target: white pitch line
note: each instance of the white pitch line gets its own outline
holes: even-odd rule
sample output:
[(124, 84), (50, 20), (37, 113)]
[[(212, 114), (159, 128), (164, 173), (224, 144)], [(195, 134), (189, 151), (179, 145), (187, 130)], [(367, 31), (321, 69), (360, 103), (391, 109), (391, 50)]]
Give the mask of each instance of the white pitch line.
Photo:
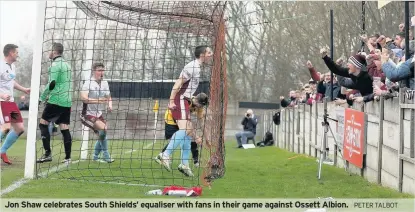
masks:
[(47, 177), (50, 173), (51, 174), (55, 173), (64, 168), (68, 167), (73, 164), (79, 163), (80, 161), (81, 160), (78, 160), (71, 162), (71, 164), (61, 164), (57, 166), (52, 167), (52, 168), (47, 171), (45, 171), (39, 174), (39, 176), (43, 177)]
[(126, 150), (125, 154), (131, 153), (136, 151), (138, 150), (135, 149), (127, 151)]
[(14, 182), (13, 184), (2, 190), (1, 191), (0, 196), (2, 196), (15, 190), (25, 184), (30, 180), (26, 178), (21, 178), (23, 179), (19, 179), (19, 180)]
[[(26, 178), (22, 178), (17, 181), (16, 181), (5, 189), (1, 190), (0, 195), (1, 196), (2, 196), (15, 190), (19, 188), (23, 185), (30, 181), (31, 180)], [(47, 171), (45, 171), (39, 174), (39, 176), (44, 177), (49, 175), (47, 174), (55, 173), (64, 168), (68, 166), (69, 165), (64, 164), (60, 164), (60, 165), (54, 167)], [(144, 148), (148, 148), (152, 145), (154, 145), (157, 141), (158, 140), (154, 140), (153, 142), (145, 146)], [(126, 154), (137, 151), (138, 150), (129, 150), (124, 153)], [(75, 160), (77, 161), (74, 161), (70, 164), (75, 164), (80, 162), (80, 160)], [(130, 185), (136, 185), (141, 186), (144, 184), (127, 184)], [(152, 187), (156, 187), (159, 185), (148, 185), (148, 186)], [(113, 156), (117, 155), (118, 154), (114, 154)]]
[[(144, 147), (144, 149), (148, 148), (153, 145), (157, 142), (157, 140), (153, 140), (152, 142)], [(134, 152), (138, 151), (136, 150), (138, 149), (132, 149), (134, 150), (129, 150), (125, 152), (124, 153), (124, 154), (128, 154)], [(119, 154), (114, 154), (111, 156), (115, 156)]]
[[(80, 180), (76, 180), (76, 182), (84, 182), (93, 183), (108, 184), (125, 185), (129, 186), (133, 186), (148, 187), (165, 187), (161, 185), (145, 184), (130, 183), (114, 182), (110, 182), (112, 181), (107, 182), (103, 181), (94, 181)], [(55, 178), (51, 178), (51, 179), (56, 180), (63, 180), (61, 179)]]
[[(17, 181), (16, 181), (5, 189), (1, 190), (0, 195), (1, 196), (2, 196), (15, 190), (19, 188), (30, 181), (30, 179), (26, 178), (22, 178)], [(64, 168), (69, 166), (66, 164), (60, 164), (60, 165), (52, 167), (52, 168), (39, 174), (39, 176), (43, 177), (48, 175), (49, 174), (55, 173)], [(74, 164), (79, 163), (79, 160), (71, 162), (71, 164)]]

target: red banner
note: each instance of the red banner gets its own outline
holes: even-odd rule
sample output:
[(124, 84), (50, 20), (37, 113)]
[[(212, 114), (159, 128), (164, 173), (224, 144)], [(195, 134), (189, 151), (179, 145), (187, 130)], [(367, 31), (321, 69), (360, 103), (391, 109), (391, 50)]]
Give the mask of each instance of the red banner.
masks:
[(365, 135), (365, 113), (348, 108), (345, 111), (344, 131), (343, 154), (344, 159), (348, 161), (358, 167), (363, 168), (364, 143)]

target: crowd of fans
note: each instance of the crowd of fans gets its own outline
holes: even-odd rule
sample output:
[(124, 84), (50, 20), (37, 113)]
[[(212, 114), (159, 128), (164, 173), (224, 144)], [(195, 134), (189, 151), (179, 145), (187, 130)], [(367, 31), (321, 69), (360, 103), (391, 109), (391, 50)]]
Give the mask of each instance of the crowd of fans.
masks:
[[(308, 83), (302, 85), (300, 89), (290, 91), (288, 98), (280, 97), (282, 107), (294, 107), (301, 103), (311, 105), (317, 102), (322, 102), (323, 98), (327, 97), (327, 101), (334, 101), (337, 105), (346, 104), (353, 105), (354, 102), (367, 102), (380, 100), (380, 95), (387, 99), (398, 97), (400, 88), (406, 87), (405, 96), (408, 99), (413, 99), (415, 91), (414, 68), (414, 60), (415, 42), (411, 29), (409, 32), (409, 46), (405, 47), (405, 34), (404, 23), (398, 26), (399, 31), (392, 37), (388, 37), (387, 35), (377, 34), (370, 36), (362, 35), (361, 40), (368, 51), (360, 51), (348, 58), (347, 62), (344, 58), (339, 58), (335, 61), (328, 56), (328, 50), (324, 48), (320, 49), (321, 57), (329, 71), (325, 73), (318, 72), (311, 62), (307, 61), (306, 65), (309, 71), (311, 78)], [(410, 57), (405, 59), (405, 53), (407, 47), (410, 53)], [(415, 16), (411, 18), (411, 26), (415, 27)], [(333, 72), (333, 82), (331, 82), (331, 72)]]

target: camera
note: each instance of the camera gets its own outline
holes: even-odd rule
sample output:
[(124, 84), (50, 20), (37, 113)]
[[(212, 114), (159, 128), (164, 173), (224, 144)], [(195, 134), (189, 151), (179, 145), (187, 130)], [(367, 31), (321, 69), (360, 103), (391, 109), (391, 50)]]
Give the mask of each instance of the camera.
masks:
[(249, 119), (250, 115), (251, 114), (246, 114), (246, 118), (247, 116)]

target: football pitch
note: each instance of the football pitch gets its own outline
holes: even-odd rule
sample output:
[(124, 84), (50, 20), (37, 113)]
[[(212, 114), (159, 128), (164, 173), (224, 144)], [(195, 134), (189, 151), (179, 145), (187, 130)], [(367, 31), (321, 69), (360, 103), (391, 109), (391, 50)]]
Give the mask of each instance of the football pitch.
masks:
[[(159, 185), (174, 185), (193, 186), (201, 184), (198, 176), (202, 173), (202, 168), (192, 167), (195, 177), (191, 178), (183, 176), (177, 169), (179, 161), (174, 159), (172, 165), (172, 172), (167, 171), (152, 160), (164, 145), (164, 141), (158, 141), (154, 143), (150, 141), (110, 141), (112, 155), (116, 162), (110, 164), (91, 161), (91, 152), (95, 142), (89, 141), (89, 152), (87, 160), (79, 160), (80, 152), (80, 141), (75, 141), (73, 145), (72, 162), (68, 167), (59, 162), (64, 158), (63, 147), (60, 140), (54, 140), (53, 162), (41, 164), (36, 173), (41, 178), (31, 180), (2, 196), (2, 198), (128, 198), (147, 197), (152, 198), (157, 197), (146, 195), (147, 191), (160, 188)], [(213, 182), (211, 189), (205, 187), (201, 197), (212, 198), (315, 198), (322, 197), (345, 198), (413, 198), (413, 196), (406, 194), (368, 182), (359, 176), (354, 175), (350, 176), (342, 169), (323, 164), (322, 183), (317, 180), (317, 164), (315, 158), (307, 157), (294, 157), (298, 155), (275, 147), (267, 147), (243, 150), (235, 148), (236, 144), (235, 140), (229, 140), (226, 144), (225, 166), (226, 170), (224, 177)], [(1, 164), (1, 192), (23, 178), (26, 140), (21, 139), (7, 152), (13, 165)], [(177, 149), (173, 158), (179, 158), (181, 150)], [(42, 144), (38, 141), (37, 146)]]

